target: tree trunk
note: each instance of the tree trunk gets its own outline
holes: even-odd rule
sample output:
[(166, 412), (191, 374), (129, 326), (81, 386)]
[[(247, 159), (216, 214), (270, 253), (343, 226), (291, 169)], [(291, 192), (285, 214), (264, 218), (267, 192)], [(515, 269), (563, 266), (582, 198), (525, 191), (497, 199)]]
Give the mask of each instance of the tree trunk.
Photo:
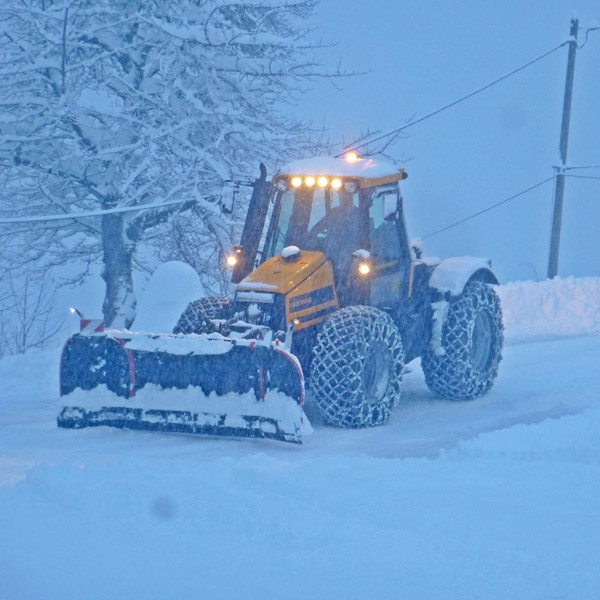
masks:
[(106, 326), (119, 329), (124, 328), (130, 328), (135, 318), (136, 300), (133, 289), (132, 268), (133, 246), (127, 239), (124, 229), (124, 218), (122, 214), (104, 214), (102, 218), (102, 231), (103, 263), (102, 276), (106, 284), (106, 291), (103, 306), (104, 321)]

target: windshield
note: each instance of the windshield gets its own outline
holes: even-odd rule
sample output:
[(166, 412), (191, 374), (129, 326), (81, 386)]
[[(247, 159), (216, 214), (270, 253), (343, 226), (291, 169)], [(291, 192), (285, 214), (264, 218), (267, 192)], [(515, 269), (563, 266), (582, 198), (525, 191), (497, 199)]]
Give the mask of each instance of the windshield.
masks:
[(265, 259), (280, 253), (283, 248), (290, 245), (295, 245), (305, 250), (316, 250), (326, 252), (327, 242), (344, 236), (352, 236), (352, 232), (358, 230), (359, 221), (358, 214), (359, 197), (357, 192), (350, 193), (343, 190), (313, 188), (307, 189), (286, 190), (277, 200), (265, 247)]

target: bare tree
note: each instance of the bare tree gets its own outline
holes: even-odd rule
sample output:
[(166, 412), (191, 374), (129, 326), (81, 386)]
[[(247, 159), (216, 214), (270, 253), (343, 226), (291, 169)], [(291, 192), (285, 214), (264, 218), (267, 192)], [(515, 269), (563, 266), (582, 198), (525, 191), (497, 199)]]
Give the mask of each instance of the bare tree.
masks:
[(51, 310), (55, 300), (56, 288), (47, 273), (38, 278), (30, 268), (17, 277), (10, 271), (3, 273), (3, 280), (5, 292), (0, 301), (0, 358), (5, 355), (20, 354), (32, 348), (43, 348), (52, 341), (64, 323), (64, 318), (56, 317)]

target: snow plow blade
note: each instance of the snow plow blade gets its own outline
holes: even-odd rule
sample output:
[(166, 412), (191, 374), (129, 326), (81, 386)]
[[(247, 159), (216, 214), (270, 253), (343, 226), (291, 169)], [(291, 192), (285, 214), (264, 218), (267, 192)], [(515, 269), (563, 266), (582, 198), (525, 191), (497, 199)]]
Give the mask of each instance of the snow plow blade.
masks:
[(301, 368), (295, 356), (278, 343), (225, 338), (217, 334), (205, 335), (153, 335), (141, 333), (107, 331), (101, 334), (72, 336), (64, 346), (60, 366), (60, 387), (62, 406), (57, 419), (58, 427), (75, 428), (102, 426), (140, 430), (269, 439), (301, 444), (301, 427), (303, 412), (304, 385)]

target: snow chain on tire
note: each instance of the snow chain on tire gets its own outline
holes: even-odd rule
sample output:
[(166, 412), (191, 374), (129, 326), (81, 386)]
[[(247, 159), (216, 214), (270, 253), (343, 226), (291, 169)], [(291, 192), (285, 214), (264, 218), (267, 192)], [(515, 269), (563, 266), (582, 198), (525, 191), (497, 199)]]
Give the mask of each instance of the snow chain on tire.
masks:
[(499, 298), (491, 286), (479, 280), (468, 283), (461, 295), (453, 298), (449, 302), (447, 316), (442, 328), (441, 343), (439, 347), (429, 344), (422, 358), (422, 366), (426, 382), (431, 391), (441, 397), (453, 400), (466, 400), (478, 397), (486, 393), (492, 387), (502, 357), (503, 333), (502, 316)]
[(226, 297), (216, 296), (209, 296), (190, 302), (182, 314), (173, 330), (173, 333), (194, 334), (212, 333), (217, 329), (211, 319), (226, 319), (232, 317), (232, 303), (230, 299)]
[(392, 409), (400, 400), (404, 355), (400, 333), (389, 315), (378, 309), (366, 306), (351, 306), (337, 311), (325, 323), (317, 338), (312, 365), (311, 388), (314, 400), (326, 424), (339, 427), (354, 428), (375, 426), (386, 422)]

